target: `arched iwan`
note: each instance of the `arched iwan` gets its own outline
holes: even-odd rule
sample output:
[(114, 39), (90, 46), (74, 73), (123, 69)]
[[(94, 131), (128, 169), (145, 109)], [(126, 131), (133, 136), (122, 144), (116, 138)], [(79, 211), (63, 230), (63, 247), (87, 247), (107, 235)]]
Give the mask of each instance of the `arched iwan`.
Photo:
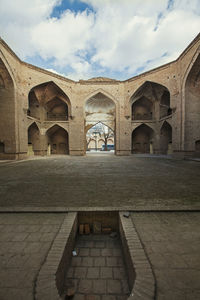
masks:
[(47, 135), (48, 145), (48, 154), (69, 154), (69, 138), (67, 130), (66, 130), (58, 125), (54, 125), (54, 126), (47, 130), (46, 135)]
[(5, 159), (16, 158), (12, 156), (17, 152), (17, 140), (15, 126), (16, 126), (15, 117), (15, 85), (11, 75), (2, 58), (0, 58), (0, 139), (1, 147), (0, 158)]

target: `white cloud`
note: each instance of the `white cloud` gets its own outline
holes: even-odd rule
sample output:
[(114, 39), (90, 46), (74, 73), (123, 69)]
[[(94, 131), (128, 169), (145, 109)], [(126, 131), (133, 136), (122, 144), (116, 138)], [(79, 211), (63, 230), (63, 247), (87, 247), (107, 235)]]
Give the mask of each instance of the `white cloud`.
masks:
[(121, 78), (127, 78), (133, 75), (138, 68), (150, 69), (175, 59), (198, 33), (200, 26), (200, 13), (199, 0), (174, 0), (167, 10), (168, 0), (81, 0), (93, 7), (93, 11), (86, 11), (77, 13), (67, 10), (58, 19), (49, 17), (54, 7), (59, 4), (62, 0), (18, 0), (12, 1), (0, 0), (0, 21), (1, 35), (5, 40), (22, 59), (34, 55), (39, 55), (44, 59), (53, 59), (56, 72), (66, 73), (70, 69), (67, 76), (73, 79), (87, 78), (98, 75), (102, 72), (106, 76), (105, 72), (116, 73), (121, 73)]

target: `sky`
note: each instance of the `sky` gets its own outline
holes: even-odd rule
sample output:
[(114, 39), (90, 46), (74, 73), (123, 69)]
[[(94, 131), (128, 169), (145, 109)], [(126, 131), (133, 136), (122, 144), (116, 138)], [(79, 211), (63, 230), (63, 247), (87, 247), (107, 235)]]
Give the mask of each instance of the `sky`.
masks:
[(86, 79), (94, 77), (107, 77), (121, 80), (125, 80), (139, 74), (174, 60), (179, 56), (200, 31), (200, 0), (30, 0), (0, 0), (0, 36), (23, 61), (62, 75), (72, 80)]

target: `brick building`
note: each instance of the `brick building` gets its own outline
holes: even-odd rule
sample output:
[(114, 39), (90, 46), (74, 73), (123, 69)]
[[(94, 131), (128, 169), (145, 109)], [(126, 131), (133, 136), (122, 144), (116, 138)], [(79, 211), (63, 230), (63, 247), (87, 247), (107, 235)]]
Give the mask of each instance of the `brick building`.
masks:
[(171, 154), (175, 157), (200, 156), (200, 33), (175, 61), (169, 63), (124, 81), (100, 77), (87, 80), (74, 81), (21, 61), (2, 39), (0, 42), (0, 159), (22, 159), (30, 155), (45, 155), (56, 154), (85, 155), (87, 146), (86, 139), (86, 132), (98, 122), (102, 122), (114, 131), (115, 149), (115, 155), (128, 155), (135, 153)]

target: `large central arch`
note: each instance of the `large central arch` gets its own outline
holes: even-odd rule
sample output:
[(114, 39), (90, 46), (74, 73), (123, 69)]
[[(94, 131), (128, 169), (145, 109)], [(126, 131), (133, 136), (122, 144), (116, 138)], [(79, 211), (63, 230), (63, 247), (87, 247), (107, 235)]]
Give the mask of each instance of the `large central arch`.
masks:
[[(108, 96), (103, 92), (96, 92), (98, 93), (94, 94), (86, 100), (85, 105), (85, 135), (90, 128), (96, 124), (101, 123), (102, 123), (113, 130), (115, 137), (116, 119), (116, 105), (114, 101)], [(85, 151), (86, 149), (88, 147), (85, 147)]]

